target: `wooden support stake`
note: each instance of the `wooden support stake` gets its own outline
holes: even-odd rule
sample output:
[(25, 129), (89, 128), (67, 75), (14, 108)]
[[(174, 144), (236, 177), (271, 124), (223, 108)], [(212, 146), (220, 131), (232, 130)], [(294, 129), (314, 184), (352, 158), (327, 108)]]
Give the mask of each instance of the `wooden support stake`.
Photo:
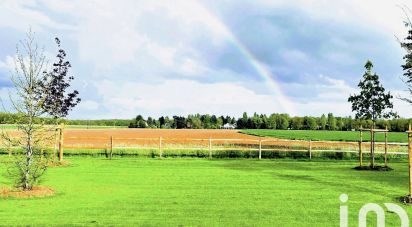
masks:
[(60, 124), (59, 137), (59, 162), (63, 161), (63, 154), (64, 138), (64, 123), (62, 123)]
[(312, 144), (310, 139), (309, 141), (309, 157), (311, 160), (312, 156)]
[(162, 158), (162, 137), (159, 137), (159, 157)]
[(412, 131), (411, 124), (409, 124), (408, 137), (408, 150), (409, 168), (409, 196), (412, 196)]
[(262, 149), (262, 141), (263, 140), (259, 139), (259, 161), (261, 159)]
[(113, 153), (113, 136), (111, 136), (110, 139), (110, 159), (112, 159)]
[(387, 133), (388, 128), (387, 125), (385, 128), (386, 131), (384, 132), (385, 140), (385, 146), (384, 150), (385, 148), (384, 155), (384, 164), (386, 168), (387, 166), (387, 158), (388, 142), (387, 136), (388, 132)]
[(209, 138), (209, 158), (212, 159), (212, 140), (213, 139)]
[(362, 146), (363, 136), (362, 125), (360, 128), (360, 134), (359, 149), (359, 163), (361, 167), (363, 164), (363, 159)]

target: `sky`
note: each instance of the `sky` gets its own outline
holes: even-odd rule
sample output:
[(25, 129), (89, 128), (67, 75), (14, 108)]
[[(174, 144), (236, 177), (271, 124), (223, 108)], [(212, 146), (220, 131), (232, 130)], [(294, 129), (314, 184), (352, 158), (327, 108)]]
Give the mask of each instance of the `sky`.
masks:
[(72, 65), (70, 75), (75, 77), (71, 87), (79, 91), (82, 102), (69, 114), (70, 119), (134, 118), (137, 114), (156, 117), (191, 114), (195, 113), (240, 116), (244, 113), (287, 113), (293, 116), (311, 115), (316, 116), (331, 112), (338, 116), (352, 116), (351, 105), (347, 101), (349, 95), (358, 92), (357, 86), (364, 72), (364, 65), (368, 59), (372, 61), (384, 87), (394, 95), (394, 108), (402, 117), (412, 117), (412, 106), (402, 101), (397, 97), (409, 97), (402, 79), (403, 52), (397, 40), (405, 37), (407, 31), (403, 23), (405, 16), (400, 6), (412, 7), (411, 1), (383, 0), (257, 0), (251, 1), (239, 0), (202, 1), (188, 0), (160, 1), (119, 0), (115, 1), (103, 0), (0, 0), (0, 93), (6, 107), (8, 94), (13, 88), (9, 73), (13, 69), (16, 45), (30, 28), (34, 31), (37, 43), (44, 48), (50, 64), (54, 61), (57, 49), (53, 37), (59, 37)]

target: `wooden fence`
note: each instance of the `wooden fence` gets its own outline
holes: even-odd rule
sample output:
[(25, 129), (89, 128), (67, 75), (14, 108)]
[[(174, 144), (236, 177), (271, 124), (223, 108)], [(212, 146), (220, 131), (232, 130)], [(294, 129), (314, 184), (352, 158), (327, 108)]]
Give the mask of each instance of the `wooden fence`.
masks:
[[(260, 139), (236, 139), (214, 138), (205, 138), (201, 139), (191, 138), (165, 138), (161, 137), (155, 138), (144, 138), (116, 137), (111, 136), (107, 137), (64, 137), (64, 145), (61, 140), (58, 144), (62, 143), (62, 148), (69, 149), (107, 149), (112, 156), (114, 150), (118, 149), (157, 150), (160, 157), (163, 157), (164, 150), (203, 150), (208, 151), (208, 156), (212, 159), (214, 151), (230, 150), (247, 151), (257, 151), (259, 160), (262, 158), (262, 152), (304, 152), (308, 154), (309, 158), (312, 158), (312, 154), (324, 152), (345, 153), (355, 153), (360, 155), (369, 153), (366, 148), (371, 145), (366, 142), (317, 141), (268, 139), (264, 138)], [(391, 142), (383, 143), (375, 142), (375, 145), (382, 150), (374, 153), (379, 154), (384, 154), (386, 153), (396, 155), (407, 155), (407, 149), (408, 143), (395, 143)]]

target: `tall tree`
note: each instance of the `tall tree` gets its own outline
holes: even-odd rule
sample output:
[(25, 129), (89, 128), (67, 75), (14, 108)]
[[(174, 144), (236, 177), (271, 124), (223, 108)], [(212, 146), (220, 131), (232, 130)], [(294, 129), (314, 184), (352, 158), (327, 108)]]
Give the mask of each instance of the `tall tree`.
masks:
[[(364, 74), (362, 79), (359, 83), (358, 86), (360, 90), (360, 94), (354, 94), (349, 97), (348, 100), (352, 105), (352, 111), (356, 113), (355, 116), (357, 119), (372, 120), (372, 129), (375, 128), (376, 121), (380, 118), (386, 118), (395, 117), (398, 115), (392, 111), (393, 105), (391, 100), (393, 97), (390, 92), (386, 93), (384, 87), (380, 84), (379, 77), (376, 73), (372, 73), (373, 66), (372, 62), (368, 60), (365, 65), (366, 72)], [(375, 159), (373, 146), (371, 148), (371, 166), (374, 167), (374, 159)]]

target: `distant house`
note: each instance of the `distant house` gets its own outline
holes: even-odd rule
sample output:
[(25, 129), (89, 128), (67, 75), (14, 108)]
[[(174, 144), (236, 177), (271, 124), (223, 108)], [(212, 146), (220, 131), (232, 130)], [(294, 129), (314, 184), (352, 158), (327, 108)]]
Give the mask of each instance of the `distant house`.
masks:
[(231, 124), (228, 123), (224, 124), (222, 127), (221, 125), (221, 129), (235, 129), (236, 127), (236, 125), (235, 124)]

